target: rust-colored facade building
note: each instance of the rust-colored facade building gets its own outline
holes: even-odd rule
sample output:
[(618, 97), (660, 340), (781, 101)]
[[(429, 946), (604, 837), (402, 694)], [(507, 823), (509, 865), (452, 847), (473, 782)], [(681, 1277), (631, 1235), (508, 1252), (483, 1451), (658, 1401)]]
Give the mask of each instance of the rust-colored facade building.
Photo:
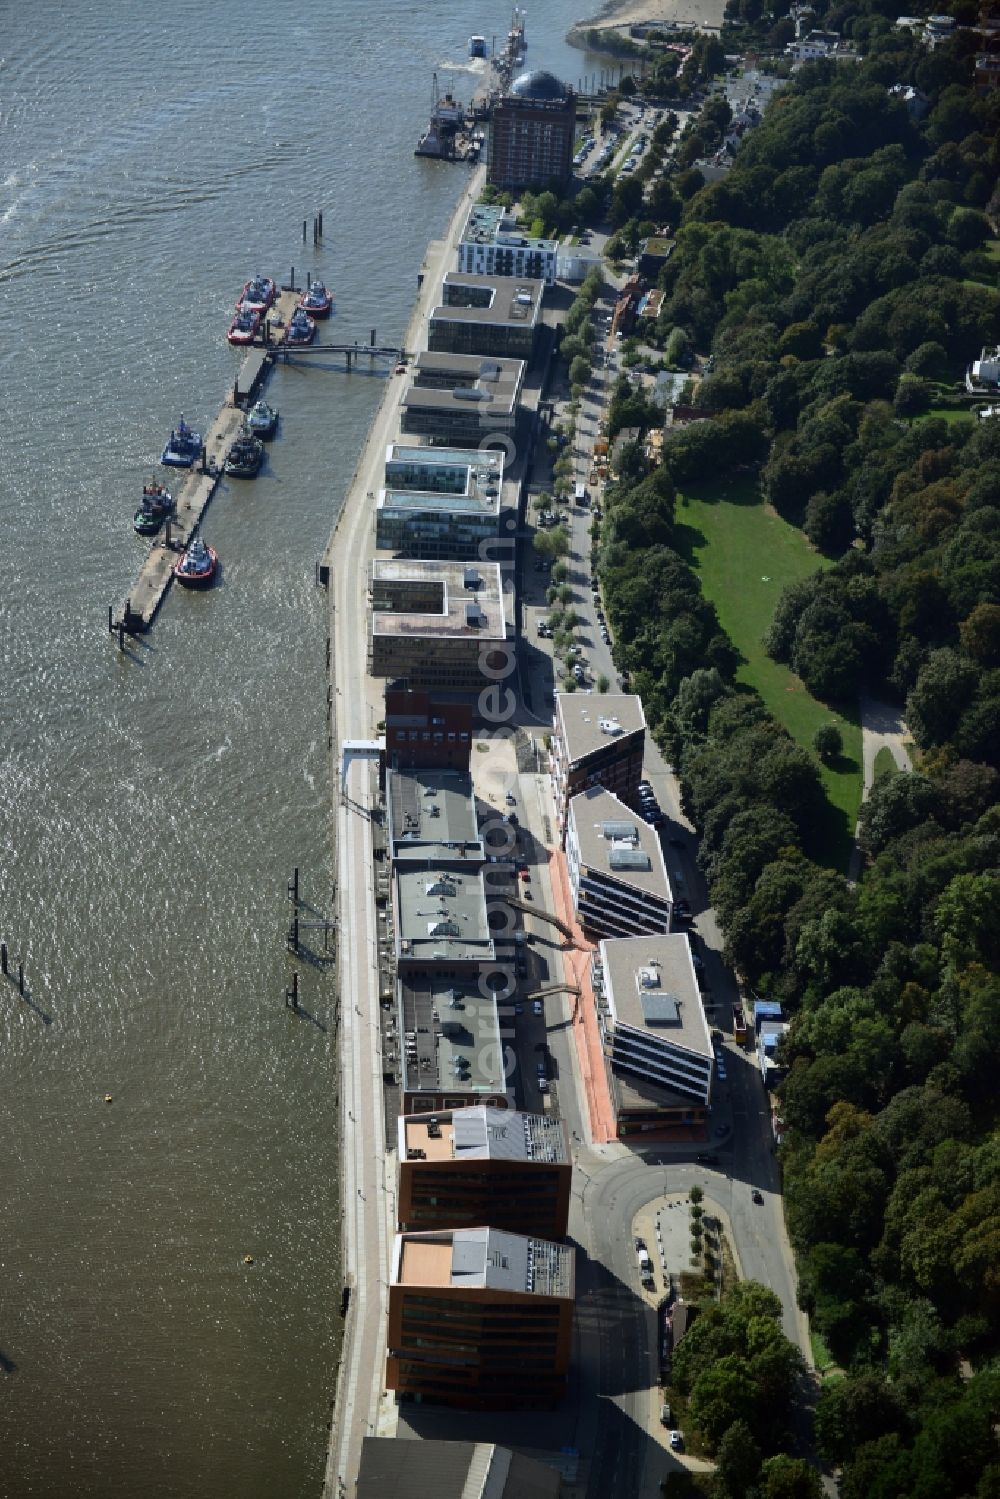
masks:
[(385, 729), (387, 766), (393, 769), (433, 768), (438, 767), (468, 771), (471, 757), (472, 707), (469, 703), (439, 701), (427, 692), (412, 690), (401, 683), (389, 683), (385, 690)]
[(523, 74), (514, 80), (509, 93), (496, 102), (492, 110), (488, 140), (487, 181), (502, 189), (518, 189), (531, 186), (548, 187), (553, 181), (563, 186), (568, 182), (572, 171), (576, 116), (576, 95), (550, 73), (541, 70)]
[(486, 1226), (553, 1240), (566, 1235), (572, 1166), (566, 1123), (560, 1119), (479, 1105), (434, 1116), (402, 1116), (398, 1122), (399, 1184), (397, 1210), (400, 1230), (453, 1229)]
[(489, 1228), (398, 1234), (394, 1243), (389, 1290), (386, 1387), (398, 1395), (456, 1408), (491, 1410), (554, 1407), (564, 1396), (570, 1359), (574, 1295), (574, 1249), (538, 1238), (516, 1235)]

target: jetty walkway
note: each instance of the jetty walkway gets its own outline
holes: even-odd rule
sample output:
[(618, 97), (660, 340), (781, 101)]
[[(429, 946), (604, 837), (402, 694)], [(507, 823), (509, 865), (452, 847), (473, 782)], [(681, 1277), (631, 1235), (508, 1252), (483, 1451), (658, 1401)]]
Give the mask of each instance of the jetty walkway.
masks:
[(126, 598), (117, 608), (109, 607), (109, 630), (123, 642), (125, 634), (135, 635), (148, 631), (173, 581), (175, 563), (198, 529), (223, 476), (226, 454), (242, 427), (245, 408), (257, 397), (277, 359), (292, 359), (304, 354), (342, 354), (348, 371), (363, 357), (406, 360), (404, 349), (376, 344), (374, 328), (370, 344), (353, 342), (289, 345), (284, 342), (287, 326), (302, 294), (300, 288), (286, 287), (281, 290), (268, 315), (268, 337), (248, 351), (226, 401), (204, 434), (201, 461), (189, 471), (175, 469), (170, 487), (175, 496), (175, 509), (165, 524), (161, 536), (154, 541)]

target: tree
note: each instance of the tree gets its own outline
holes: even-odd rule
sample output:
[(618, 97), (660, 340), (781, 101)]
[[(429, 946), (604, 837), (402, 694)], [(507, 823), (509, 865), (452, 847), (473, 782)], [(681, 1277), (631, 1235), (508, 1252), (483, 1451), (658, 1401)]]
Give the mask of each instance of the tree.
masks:
[(759, 1499), (822, 1499), (823, 1487), (819, 1473), (804, 1459), (791, 1457), (785, 1454), (778, 1454), (765, 1460), (762, 1466), (758, 1488)]
[(583, 355), (579, 355), (571, 361), (568, 372), (570, 381), (573, 386), (586, 386), (591, 378), (591, 363)]
[(909, 774), (885, 777), (876, 781), (859, 815), (859, 841), (870, 854), (877, 855), (891, 842), (910, 830), (922, 826), (935, 814), (938, 798), (933, 786), (927, 778), (915, 772)]
[(565, 526), (557, 526), (550, 529), (537, 531), (533, 539), (533, 547), (543, 559), (554, 560), (564, 557), (569, 552), (569, 535)]
[(728, 1499), (744, 1499), (756, 1483), (761, 1467), (761, 1452), (748, 1424), (742, 1420), (736, 1420), (726, 1429), (719, 1442), (716, 1455), (716, 1477)]
[(691, 1417), (710, 1451), (714, 1451), (727, 1430), (736, 1421), (752, 1422), (756, 1405), (757, 1393), (749, 1361), (734, 1352), (716, 1360), (713, 1366), (699, 1375), (692, 1388), (689, 1406)]
[(983, 602), (976, 605), (959, 627), (960, 640), (965, 653), (984, 666), (994, 666), (1000, 663), (1000, 605), (992, 602)]
[(841, 732), (837, 725), (832, 723), (825, 723), (818, 728), (813, 739), (813, 746), (822, 761), (828, 764), (837, 760), (843, 752), (843, 744)]
[(978, 671), (973, 663), (953, 649), (944, 648), (933, 652), (920, 672), (906, 703), (906, 720), (918, 743), (926, 748), (948, 742), (961, 715), (970, 704), (977, 684)]
[(687, 358), (689, 350), (689, 339), (684, 329), (676, 326), (672, 331), (667, 341), (664, 353), (665, 361), (670, 368), (678, 368), (683, 366)]
[(905, 374), (900, 378), (894, 398), (894, 411), (898, 417), (911, 417), (925, 412), (931, 404), (931, 388), (927, 381), (915, 375)]

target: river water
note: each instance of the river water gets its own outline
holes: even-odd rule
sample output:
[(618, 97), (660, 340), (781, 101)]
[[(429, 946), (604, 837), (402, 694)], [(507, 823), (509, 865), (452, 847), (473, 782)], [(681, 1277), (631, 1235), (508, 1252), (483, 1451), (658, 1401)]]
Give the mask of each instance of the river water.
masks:
[[(464, 68), (468, 31), (504, 32), (508, 14), (401, 0), (305, 0), (279, 7), (243, 1), (44, 0), (6, 10), (0, 49), (0, 373), (0, 935), (27, 976), (26, 999), (0, 981), (0, 1492), (5, 1499), (292, 1498), (319, 1494), (340, 1335), (334, 988), (329, 969), (299, 961), (305, 1019), (285, 1012), (287, 878), (300, 865), (303, 895), (321, 912), (331, 905), (330, 782), (326, 718), (325, 599), (313, 575), (381, 391), (381, 379), (313, 367), (277, 369), (269, 388), (283, 425), (259, 480), (222, 486), (203, 529), (222, 557), (221, 581), (206, 596), (171, 596), (150, 634), (122, 656), (106, 633), (107, 606), (122, 599), (143, 555), (130, 518), (168, 430), (182, 413), (196, 427), (214, 416), (239, 360), (223, 339), (237, 290), (250, 274), (312, 270), (337, 292), (331, 336), (401, 338), (427, 239), (443, 232), (466, 169), (412, 158), (426, 119), (434, 68), (465, 97), (475, 80)], [(584, 63), (561, 39), (574, 16), (568, 0), (528, 17), (529, 60), (575, 81)], [(326, 235), (315, 249), (310, 220), (321, 209)]]

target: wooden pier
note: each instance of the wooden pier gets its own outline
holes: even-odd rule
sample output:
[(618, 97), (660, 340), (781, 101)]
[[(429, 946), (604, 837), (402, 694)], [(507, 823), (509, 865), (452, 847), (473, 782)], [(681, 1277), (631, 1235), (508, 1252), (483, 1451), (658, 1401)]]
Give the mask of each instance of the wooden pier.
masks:
[(116, 609), (109, 607), (108, 630), (123, 642), (125, 634), (141, 634), (149, 629), (172, 583), (176, 561), (200, 525), (222, 478), (227, 451), (242, 428), (245, 409), (258, 397), (277, 358), (287, 360), (302, 354), (334, 353), (345, 356), (347, 372), (362, 357), (407, 361), (405, 350), (376, 344), (376, 329), (371, 330), (371, 343), (319, 343), (307, 345), (285, 345), (285, 332), (302, 293), (298, 287), (284, 286), (268, 314), (266, 338), (247, 351), (227, 400), (203, 437), (204, 455), (192, 470), (173, 469), (167, 483), (175, 497), (175, 509), (152, 546), (127, 597)]
[(240, 367), (229, 397), (203, 436), (204, 458), (190, 470), (174, 469), (165, 481), (175, 497), (175, 509), (152, 546), (126, 599), (116, 609), (109, 609), (109, 630), (120, 636), (147, 632), (173, 581), (174, 567), (180, 555), (200, 525), (222, 477), (226, 454), (243, 425), (244, 407), (256, 398), (270, 371), (276, 353), (281, 349), (285, 330), (302, 292), (290, 288), (281, 290), (270, 312), (271, 336), (269, 343), (249, 352)]

